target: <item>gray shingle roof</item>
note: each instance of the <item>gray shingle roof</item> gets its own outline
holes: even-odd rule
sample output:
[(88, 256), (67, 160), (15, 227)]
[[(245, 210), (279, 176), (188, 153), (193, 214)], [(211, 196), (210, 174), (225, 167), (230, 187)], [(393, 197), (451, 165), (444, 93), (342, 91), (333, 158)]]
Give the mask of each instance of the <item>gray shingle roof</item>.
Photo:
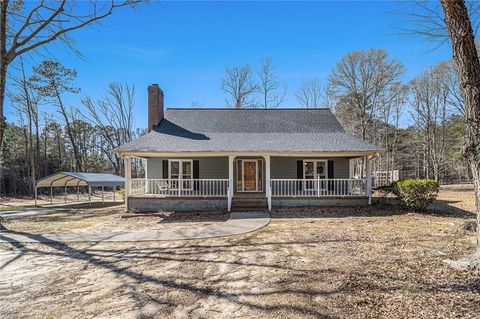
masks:
[(221, 152), (225, 151), (240, 152), (263, 152), (267, 151), (278, 152), (286, 151), (313, 152), (362, 151), (380, 151), (381, 149), (345, 132), (335, 117), (329, 109), (183, 109), (166, 109), (165, 117), (155, 129), (136, 140), (116, 148), (114, 152), (199, 152), (214, 151)]

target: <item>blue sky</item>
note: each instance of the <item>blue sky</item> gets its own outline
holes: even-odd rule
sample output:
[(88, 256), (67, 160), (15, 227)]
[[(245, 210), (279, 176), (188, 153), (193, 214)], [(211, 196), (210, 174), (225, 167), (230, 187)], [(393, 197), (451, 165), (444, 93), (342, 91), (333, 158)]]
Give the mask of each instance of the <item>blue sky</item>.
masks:
[[(151, 3), (135, 10), (124, 9), (118, 11), (98, 25), (77, 31), (72, 34), (84, 56), (83, 60), (56, 47), (50, 48), (54, 55), (67, 67), (75, 68), (79, 75), (75, 84), (83, 90), (79, 95), (66, 97), (70, 104), (80, 106), (79, 98), (87, 95), (98, 98), (110, 81), (117, 81), (134, 85), (136, 89), (136, 126), (146, 127), (146, 88), (149, 83), (158, 83), (164, 91), (167, 107), (189, 107), (194, 100), (207, 107), (225, 107), (225, 97), (220, 88), (220, 82), (226, 66), (248, 64), (257, 67), (262, 57), (271, 57), (280, 81), (288, 84), (288, 96), (284, 106), (289, 107), (299, 106), (294, 95), (302, 81), (318, 77), (322, 85), (337, 61), (349, 51), (383, 47), (393, 57), (404, 63), (407, 69), (406, 82), (427, 67), (450, 58), (451, 54), (448, 45), (432, 51), (433, 46), (424, 40), (399, 35), (398, 23), (399, 18), (390, 12), (398, 6), (398, 2), (234, 2), (217, 1), (213, 2), (171, 2)], [(7, 119), (13, 119), (12, 109), (7, 104)], [(407, 114), (403, 122), (408, 123)]]

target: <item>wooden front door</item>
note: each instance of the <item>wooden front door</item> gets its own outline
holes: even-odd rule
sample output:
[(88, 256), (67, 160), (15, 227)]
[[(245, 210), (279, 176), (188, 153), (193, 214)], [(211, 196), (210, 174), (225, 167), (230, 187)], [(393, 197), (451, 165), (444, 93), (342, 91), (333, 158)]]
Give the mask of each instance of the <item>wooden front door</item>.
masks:
[(257, 191), (257, 161), (243, 161), (243, 181), (244, 191)]
[(236, 186), (237, 184), (236, 192), (263, 192), (263, 178), (262, 159), (238, 159), (236, 162)]

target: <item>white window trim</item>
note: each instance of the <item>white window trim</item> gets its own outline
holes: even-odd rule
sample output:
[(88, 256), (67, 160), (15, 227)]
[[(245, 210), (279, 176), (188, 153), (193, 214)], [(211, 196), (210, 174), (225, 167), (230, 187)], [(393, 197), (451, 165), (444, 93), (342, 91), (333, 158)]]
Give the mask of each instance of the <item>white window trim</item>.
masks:
[[(168, 179), (171, 180), (178, 180), (177, 188), (171, 188), (174, 189), (178, 189), (178, 186), (182, 185), (182, 189), (188, 190), (192, 190), (193, 189), (193, 161), (192, 159), (168, 159)], [(184, 187), (183, 182), (184, 178), (183, 177), (183, 163), (186, 163), (184, 162), (189, 162), (191, 166), (191, 175), (190, 173), (191, 178), (186, 180), (192, 180), (188, 185), (191, 187)], [(171, 175), (171, 162), (179, 162), (179, 170), (178, 179), (176, 178), (172, 178)]]

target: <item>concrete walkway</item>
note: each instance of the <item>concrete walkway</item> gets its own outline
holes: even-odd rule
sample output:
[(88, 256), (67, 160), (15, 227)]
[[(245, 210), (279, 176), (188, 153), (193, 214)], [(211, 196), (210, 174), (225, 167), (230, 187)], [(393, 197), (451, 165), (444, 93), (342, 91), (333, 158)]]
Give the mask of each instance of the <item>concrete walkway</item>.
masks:
[(177, 240), (197, 239), (228, 236), (243, 234), (257, 230), (265, 226), (269, 223), (270, 219), (269, 215), (263, 212), (232, 212), (229, 220), (220, 224), (201, 226), (186, 230), (176, 230), (174, 224), (170, 230), (135, 231), (113, 232), (110, 233), (89, 231), (88, 230), (68, 233), (54, 234), (33, 234), (21, 232), (9, 231), (0, 231), (0, 243), (18, 242), (22, 243), (33, 242), (117, 242), (144, 241), (154, 241)]

